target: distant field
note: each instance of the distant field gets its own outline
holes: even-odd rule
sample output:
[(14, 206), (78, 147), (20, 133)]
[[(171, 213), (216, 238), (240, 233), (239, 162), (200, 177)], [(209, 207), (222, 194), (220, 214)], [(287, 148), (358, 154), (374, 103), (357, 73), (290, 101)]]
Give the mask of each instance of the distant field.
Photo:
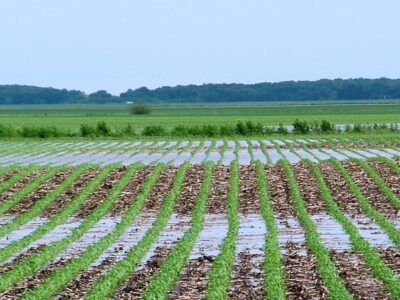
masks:
[(129, 114), (129, 108), (125, 105), (96, 105), (86, 106), (80, 105), (40, 106), (0, 106), (1, 124), (18, 126), (29, 125), (54, 125), (76, 131), (82, 123), (93, 124), (100, 120), (104, 120), (113, 127), (125, 126), (129, 122), (139, 129), (147, 125), (160, 125), (171, 127), (181, 124), (201, 125), (206, 124), (220, 125), (225, 124), (234, 124), (238, 120), (250, 120), (268, 125), (290, 124), (297, 118), (309, 121), (326, 119), (336, 124), (373, 123), (387, 123), (400, 122), (400, 102), (384, 103), (378, 103), (351, 101), (346, 103), (338, 102), (320, 104), (312, 103), (283, 103), (265, 104), (261, 103), (233, 104), (215, 104), (183, 105), (153, 106), (151, 114), (143, 116), (134, 116)]

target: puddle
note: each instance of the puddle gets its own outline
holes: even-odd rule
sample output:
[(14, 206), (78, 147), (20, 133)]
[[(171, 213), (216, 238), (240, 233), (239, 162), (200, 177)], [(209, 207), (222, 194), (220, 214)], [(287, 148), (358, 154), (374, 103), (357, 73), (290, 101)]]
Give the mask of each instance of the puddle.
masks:
[(237, 242), (237, 247), (236, 252), (238, 253), (247, 250), (249, 254), (264, 255), (264, 250), (265, 240), (267, 232), (266, 225), (261, 215), (257, 214), (251, 214), (247, 215), (240, 215), (239, 232)]
[(235, 154), (233, 151), (229, 150), (227, 150), (223, 155), (222, 161), (222, 165), (226, 165), (228, 166), (230, 165), (232, 161), (236, 159)]
[(301, 159), (289, 150), (287, 149), (281, 149), (281, 152), (289, 162), (289, 163), (294, 164), (299, 162), (300, 160)]
[(259, 160), (260, 161), (264, 164), (266, 164), (268, 162), (267, 158), (264, 154), (260, 149), (255, 149), (257, 150), (253, 150), (253, 156), (255, 161)]
[(203, 227), (196, 242), (195, 243), (189, 258), (194, 259), (200, 258), (204, 256), (211, 256), (216, 257), (219, 253), (219, 249), (228, 231), (228, 221), (226, 215), (220, 214), (206, 214)]
[(331, 149), (324, 149), (324, 153), (325, 152), (332, 157), (333, 157), (339, 160), (347, 160), (347, 157), (344, 155), (338, 152)]
[(318, 161), (313, 155), (306, 151), (302, 149), (297, 149), (295, 150), (298, 156), (299, 155), (302, 159), (305, 158), (303, 159), (308, 159), (313, 162), (318, 162)]
[[(285, 219), (277, 219), (278, 232), (279, 232), (278, 238), (280, 245), (282, 253), (286, 255), (287, 251), (285, 248), (287, 242), (297, 243), (304, 244), (305, 240), (304, 230), (297, 219), (297, 218), (293, 217), (289, 217)], [(306, 251), (302, 251), (298, 253), (302, 255), (307, 255)]]
[(270, 149), (272, 150), (268, 150), (268, 153), (270, 157), (273, 164), (276, 164), (279, 160), (283, 159), (283, 158), (280, 153), (276, 150), (274, 149)]
[(318, 149), (309, 149), (310, 152), (316, 157), (320, 160), (326, 160), (330, 159), (330, 156), (323, 152)]
[(249, 150), (239, 150), (238, 153), (238, 160), (240, 165), (250, 165), (251, 163), (251, 157), (248, 151)]
[(374, 223), (371, 219), (365, 216), (357, 216), (351, 217), (353, 216), (346, 215), (352, 222), (357, 228), (361, 236), (369, 242), (372, 246), (377, 247), (381, 247), (386, 248), (391, 247), (395, 247), (395, 246), (383, 229), (380, 228), (378, 224)]

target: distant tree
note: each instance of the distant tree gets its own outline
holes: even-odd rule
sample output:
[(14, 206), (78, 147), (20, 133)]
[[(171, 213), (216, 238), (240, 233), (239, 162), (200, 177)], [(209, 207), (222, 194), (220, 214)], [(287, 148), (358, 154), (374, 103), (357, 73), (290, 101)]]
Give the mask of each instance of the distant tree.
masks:
[(109, 93), (105, 90), (99, 90), (99, 91), (89, 94), (89, 99), (109, 99), (113, 98), (113, 95)]
[(142, 115), (149, 114), (151, 111), (149, 106), (144, 103), (133, 103), (131, 106), (131, 113), (137, 115)]

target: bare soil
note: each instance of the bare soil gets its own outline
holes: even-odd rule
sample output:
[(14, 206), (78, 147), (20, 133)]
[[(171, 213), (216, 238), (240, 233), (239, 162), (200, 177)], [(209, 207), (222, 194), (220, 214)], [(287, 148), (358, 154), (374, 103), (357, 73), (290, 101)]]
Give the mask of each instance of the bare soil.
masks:
[(230, 174), (230, 168), (226, 166), (216, 166), (213, 173), (212, 182), (213, 183), (211, 189), (210, 194), (207, 205), (207, 213), (218, 214), (222, 214), (226, 213), (227, 205), (227, 197), (229, 188)]
[(398, 211), (391, 203), (381, 191), (377, 185), (375, 184), (373, 180), (362, 167), (352, 162), (342, 162), (344, 167), (352, 177), (355, 182), (360, 188), (364, 196), (375, 209), (386, 216), (390, 217), (394, 217), (398, 216)]
[(392, 172), (390, 168), (383, 162), (378, 161), (374, 161), (370, 163), (370, 164), (385, 182), (390, 189), (399, 197), (400, 197), (400, 177)]
[(71, 169), (67, 169), (61, 171), (57, 173), (51, 178), (39, 186), (39, 188), (33, 191), (26, 197), (8, 211), (7, 214), (12, 215), (19, 214), (25, 212), (31, 208), (35, 203), (48, 194), (64, 181), (68, 175), (70, 175), (72, 171)]
[(239, 169), (239, 212), (243, 214), (258, 213), (260, 212), (260, 208), (259, 193), (257, 183), (257, 175), (255, 166), (240, 166)]
[(335, 264), (339, 273), (343, 280), (346, 287), (355, 299), (391, 299), (389, 292), (385, 289), (384, 285), (373, 277), (369, 268), (367, 267), (362, 258), (362, 254), (352, 251), (340, 251), (342, 252), (331, 251), (331, 257)]

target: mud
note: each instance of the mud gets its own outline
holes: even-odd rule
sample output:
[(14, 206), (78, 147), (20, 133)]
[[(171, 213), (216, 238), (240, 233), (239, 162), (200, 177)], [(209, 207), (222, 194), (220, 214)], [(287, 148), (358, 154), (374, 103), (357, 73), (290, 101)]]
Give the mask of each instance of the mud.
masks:
[(187, 299), (197, 300), (204, 299), (207, 289), (208, 277), (207, 275), (212, 266), (215, 256), (202, 256), (195, 259), (190, 260), (185, 270), (177, 284), (173, 290), (168, 293), (168, 299), (172, 299), (189, 300)]
[(59, 197), (52, 203), (43, 210), (42, 217), (49, 217), (53, 216), (57, 214), (68, 204), (77, 196), (78, 196), (85, 186), (89, 181), (93, 180), (100, 170), (98, 168), (90, 169), (82, 174), (77, 181), (74, 182), (71, 187), (70, 187)]
[(105, 260), (99, 265), (95, 268), (88, 269), (82, 272), (72, 281), (59, 293), (53, 298), (58, 299), (56, 300), (63, 299), (83, 299), (95, 282), (101, 275), (105, 274), (107, 270), (114, 262), (112, 258), (110, 258)]
[(112, 189), (114, 185), (118, 182), (127, 168), (125, 167), (121, 167), (109, 173), (107, 177), (102, 183), (92, 194), (81, 206), (79, 210), (74, 216), (77, 218), (84, 218), (88, 216), (96, 207), (106, 199), (108, 194)]
[[(28, 258), (34, 254), (39, 252), (47, 246), (45, 245), (38, 245), (38, 246), (27, 249), (28, 250), (16, 256), (12, 261), (4, 263), (0, 265), (0, 275), (5, 273), (14, 268), (16, 264)], [(0, 297), (1, 299), (1, 295), (0, 293)]]
[(362, 258), (362, 254), (352, 251), (339, 252), (333, 251), (331, 253), (331, 257), (334, 262), (339, 273), (342, 278), (345, 285), (348, 290), (353, 296), (356, 299), (391, 299), (389, 292), (385, 289), (384, 285), (373, 277), (369, 268), (367, 267)]
[(204, 174), (204, 165), (195, 165), (190, 167), (185, 175), (185, 179), (181, 188), (181, 192), (177, 200), (177, 202), (174, 208), (174, 212), (180, 215), (191, 215), (197, 197), (203, 180)]
[(114, 203), (111, 209), (110, 214), (112, 216), (122, 216), (128, 209), (132, 204), (134, 197), (140, 193), (142, 188), (142, 185), (151, 172), (154, 170), (154, 167), (145, 167), (136, 172), (136, 173)]
[(158, 271), (170, 252), (171, 248), (164, 247), (160, 247), (156, 249), (155, 253), (146, 263), (142, 268), (136, 271), (122, 287), (115, 292), (111, 299), (140, 299), (140, 297), (146, 289), (151, 279)]
[(301, 194), (309, 214), (316, 214), (321, 212), (326, 211), (326, 206), (324, 202), (321, 197), (316, 180), (312, 172), (306, 164), (301, 163), (294, 166), (293, 167), (294, 174)]
[(398, 196), (396, 197), (400, 197), (400, 179), (398, 175), (394, 174), (388, 166), (383, 162), (378, 161), (374, 161), (370, 163), (370, 164), (385, 182), (388, 187)]
[(343, 162), (343, 166), (352, 177), (354, 181), (358, 186), (361, 190), (364, 196), (373, 207), (378, 211), (388, 217), (395, 217), (400, 215), (400, 211), (395, 208), (380, 190), (378, 186), (374, 182), (372, 178), (366, 173), (363, 168), (355, 163), (351, 162)]
[(305, 250), (304, 246), (296, 243), (287, 243), (285, 248), (287, 253), (283, 255), (283, 261), (286, 277), (286, 295), (288, 299), (328, 299), (327, 291), (319, 275), (315, 256), (311, 254), (303, 255), (302, 254)]
[(339, 173), (334, 166), (328, 163), (321, 163), (319, 166), (322, 173), (325, 181), (331, 192), (332, 196), (342, 210), (343, 210), (348, 214), (352, 216), (362, 215), (361, 209), (356, 199), (352, 194), (343, 177)]
[(284, 219), (290, 216), (294, 216), (293, 203), (289, 196), (289, 188), (287, 178), (285, 173), (282, 167), (278, 165), (274, 166), (266, 166), (267, 178), (269, 191), (273, 209), (276, 216), (280, 218)]
[(239, 261), (235, 265), (233, 269), (230, 285), (229, 292), (229, 299), (241, 300), (248, 299), (264, 299), (263, 278), (263, 257), (258, 255), (251, 254), (247, 251), (239, 252)]
[(47, 195), (65, 180), (67, 176), (71, 174), (72, 170), (68, 169), (57, 173), (51, 178), (42, 184), (41, 184), (39, 188), (31, 192), (28, 196), (23, 199), (17, 204), (8, 210), (7, 214), (12, 215), (19, 214), (25, 212), (31, 208), (35, 203)]
[(7, 172), (1, 176), (0, 177), (0, 183), (4, 182), (8, 180), (18, 173), (19, 172), (21, 171), (18, 169), (14, 169), (12, 170), (11, 170)]
[(400, 277), (400, 250), (394, 247), (391, 247), (387, 248), (379, 248), (378, 250), (383, 260), (393, 271), (397, 276), (398, 277)]
[(226, 213), (227, 205), (227, 197), (229, 189), (230, 175), (230, 168), (225, 166), (216, 166), (213, 173), (212, 178), (212, 185), (207, 205), (207, 213), (216, 214), (221, 214)]
[(48, 170), (42, 169), (38, 170), (36, 170), (28, 175), (17, 182), (12, 186), (4, 191), (0, 193), (0, 204), (5, 201), (12, 196), (18, 191), (28, 184), (36, 178), (45, 173)]
[(259, 213), (260, 209), (259, 193), (257, 183), (257, 175), (255, 166), (240, 166), (239, 169), (239, 212), (243, 214)]
[(174, 178), (177, 171), (177, 167), (169, 167), (162, 171), (162, 172), (146, 203), (145, 207), (145, 211), (150, 212), (158, 212), (163, 202), (165, 197), (172, 188)]

